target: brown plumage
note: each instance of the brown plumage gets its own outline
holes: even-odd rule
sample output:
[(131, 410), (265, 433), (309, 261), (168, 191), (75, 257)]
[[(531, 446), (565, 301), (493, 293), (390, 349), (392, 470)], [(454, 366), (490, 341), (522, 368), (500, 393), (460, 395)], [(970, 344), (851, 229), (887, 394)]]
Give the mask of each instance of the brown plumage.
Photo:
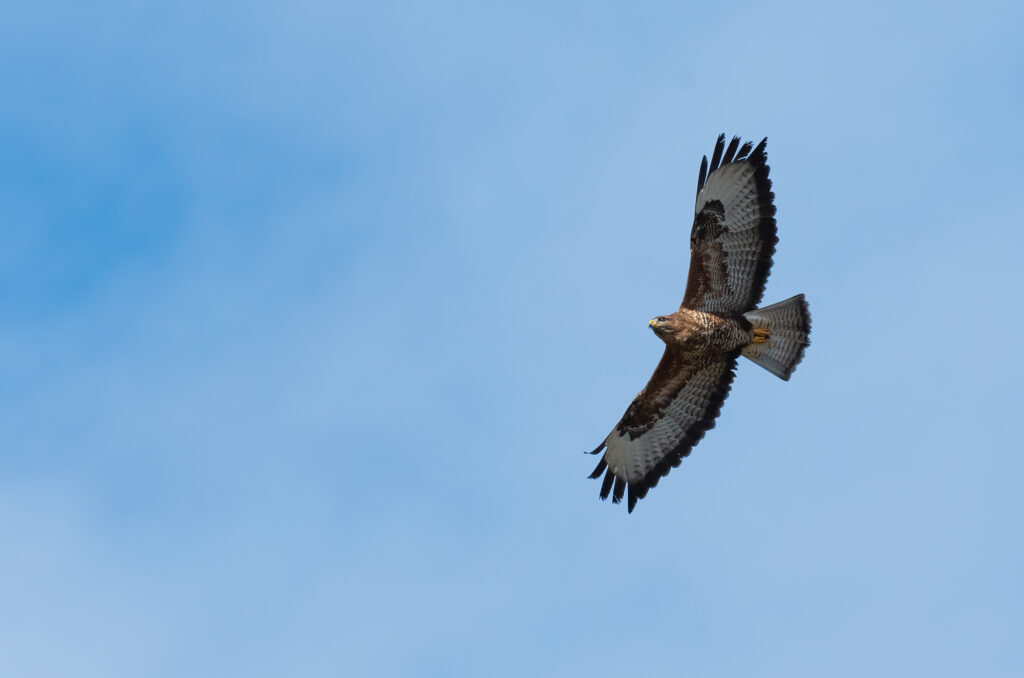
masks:
[(684, 298), (677, 312), (650, 320), (650, 327), (666, 344), (665, 352), (648, 383), (628, 407), (622, 419), (592, 454), (606, 451), (590, 478), (604, 477), (600, 494), (602, 500), (611, 495), (616, 504), (628, 493), (628, 511), (683, 458), (713, 425), (732, 384), (739, 355), (744, 355), (787, 381), (809, 344), (810, 318), (803, 294), (765, 308), (757, 309), (765, 288), (777, 242), (774, 200), (765, 151), (766, 138), (755, 147), (734, 137), (726, 149), (723, 134), (718, 138), (710, 164), (704, 156), (698, 179), (695, 215), (690, 239), (691, 261)]

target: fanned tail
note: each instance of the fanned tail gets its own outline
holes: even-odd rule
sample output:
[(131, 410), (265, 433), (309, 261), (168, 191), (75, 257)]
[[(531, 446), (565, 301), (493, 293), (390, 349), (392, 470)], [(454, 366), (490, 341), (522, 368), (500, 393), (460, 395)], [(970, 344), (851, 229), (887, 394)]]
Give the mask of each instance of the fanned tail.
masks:
[(744, 316), (753, 326), (755, 340), (742, 349), (742, 354), (757, 364), (784, 380), (788, 380), (797, 365), (801, 360), (808, 345), (811, 322), (808, 306), (802, 293), (787, 300), (748, 312)]

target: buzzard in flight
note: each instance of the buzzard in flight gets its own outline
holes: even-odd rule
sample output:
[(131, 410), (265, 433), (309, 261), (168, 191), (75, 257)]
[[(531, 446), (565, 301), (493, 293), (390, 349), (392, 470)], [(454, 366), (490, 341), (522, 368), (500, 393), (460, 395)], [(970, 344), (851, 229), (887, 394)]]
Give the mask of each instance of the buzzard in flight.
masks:
[(649, 326), (667, 347), (647, 385), (634, 399), (617, 425), (592, 454), (605, 453), (590, 478), (604, 477), (599, 496), (617, 503), (628, 493), (628, 511), (683, 459), (714, 424), (730, 388), (740, 354), (787, 381), (809, 345), (810, 317), (803, 295), (757, 309), (769, 275), (777, 238), (774, 200), (765, 151), (766, 138), (755, 147), (734, 137), (726, 148), (724, 134), (718, 138), (710, 163), (705, 155), (698, 176), (695, 215), (690, 238), (691, 261), (684, 298), (677, 312), (651, 319)]

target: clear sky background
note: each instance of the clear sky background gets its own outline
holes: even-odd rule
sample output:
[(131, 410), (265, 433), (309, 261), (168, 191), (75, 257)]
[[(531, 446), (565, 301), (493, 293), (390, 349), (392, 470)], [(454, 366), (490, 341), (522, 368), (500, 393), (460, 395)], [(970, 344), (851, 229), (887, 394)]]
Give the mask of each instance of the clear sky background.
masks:
[[(1024, 12), (1016, 2), (800, 3), (479, 3), (55, 2), (0, 3), (0, 674), (12, 676), (909, 676), (1017, 676), (1024, 661), (1024, 445), (1021, 441), (1024, 141)], [(744, 361), (716, 429), (633, 512), (598, 500), (589, 451), (609, 432), (662, 353), (647, 319), (674, 310), (683, 294), (696, 172), (719, 132), (768, 141), (781, 238), (765, 302), (805, 292), (815, 320), (810, 351), (789, 384)]]

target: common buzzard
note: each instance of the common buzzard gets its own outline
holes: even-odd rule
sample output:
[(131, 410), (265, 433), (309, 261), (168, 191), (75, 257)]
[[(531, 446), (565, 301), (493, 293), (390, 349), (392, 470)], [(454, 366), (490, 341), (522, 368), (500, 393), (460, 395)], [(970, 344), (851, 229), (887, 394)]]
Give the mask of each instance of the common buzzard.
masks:
[(628, 511), (684, 458), (714, 424), (733, 381), (738, 357), (742, 355), (787, 381), (809, 345), (810, 315), (802, 294), (769, 306), (756, 308), (762, 298), (777, 241), (774, 200), (765, 151), (766, 138), (755, 147), (734, 137), (726, 148), (724, 134), (718, 138), (710, 163), (703, 157), (698, 178), (695, 216), (690, 238), (691, 261), (684, 298), (677, 312), (652, 319), (648, 325), (666, 344), (665, 352), (648, 383), (632, 402), (614, 429), (591, 454), (606, 451), (590, 478), (604, 477), (599, 496), (617, 503), (628, 493)]

